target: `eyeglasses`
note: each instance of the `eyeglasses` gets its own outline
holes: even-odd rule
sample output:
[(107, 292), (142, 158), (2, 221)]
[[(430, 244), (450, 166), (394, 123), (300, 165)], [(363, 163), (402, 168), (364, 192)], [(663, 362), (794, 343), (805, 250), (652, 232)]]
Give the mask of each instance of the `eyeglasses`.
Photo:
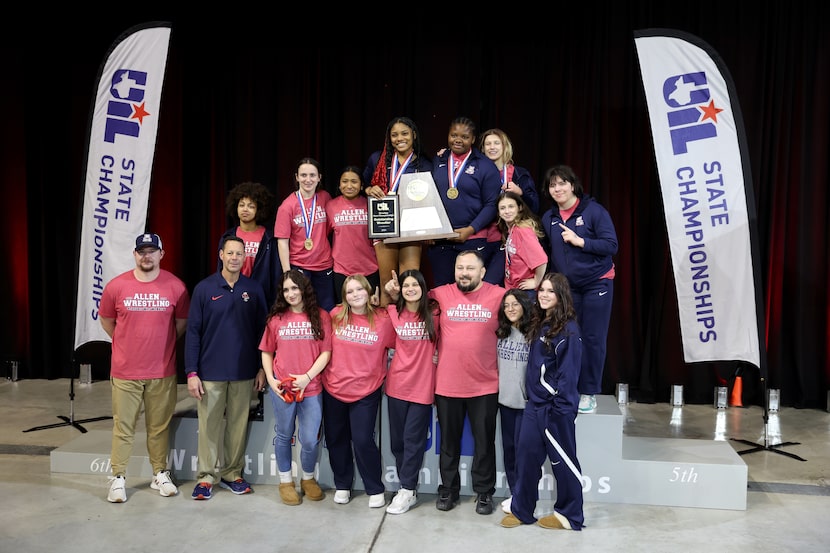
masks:
[(505, 310), (512, 309), (517, 309), (522, 307), (523, 306), (519, 303), (506, 303), (502, 305)]

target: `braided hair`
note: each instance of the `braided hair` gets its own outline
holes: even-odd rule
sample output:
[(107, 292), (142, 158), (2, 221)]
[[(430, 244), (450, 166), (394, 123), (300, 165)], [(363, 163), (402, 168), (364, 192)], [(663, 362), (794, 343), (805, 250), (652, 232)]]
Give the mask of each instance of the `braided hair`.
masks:
[(410, 128), (413, 134), (413, 144), (412, 149), (415, 155), (414, 159), (415, 167), (418, 168), (422, 157), (422, 150), (420, 138), (420, 133), (416, 124), (413, 120), (407, 117), (400, 116), (392, 119), (386, 127), (384, 143), (380, 156), (371, 178), (370, 185), (380, 187), (386, 193), (388, 193), (389, 187), (389, 169), (392, 164), (392, 156), (397, 154), (392, 144), (390, 135), (392, 127), (396, 124), (400, 123)]

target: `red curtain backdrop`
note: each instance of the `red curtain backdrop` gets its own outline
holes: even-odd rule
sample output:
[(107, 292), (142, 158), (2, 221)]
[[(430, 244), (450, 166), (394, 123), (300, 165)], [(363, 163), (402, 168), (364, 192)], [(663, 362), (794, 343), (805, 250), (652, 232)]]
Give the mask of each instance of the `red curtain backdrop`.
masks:
[(721, 55), (735, 82), (747, 132), (759, 228), (769, 373), (765, 386), (782, 390), (782, 405), (825, 408), (830, 371), (830, 302), (828, 298), (830, 219), (827, 194), (830, 121), (830, 45), (818, 7), (766, 1), (750, 6), (705, 0), (691, 6), (657, 2), (621, 2), (580, 15), (563, 10), (554, 17), (518, 10), (509, 19), (483, 24), (434, 10), (406, 16), (379, 27), (345, 20), (340, 31), (328, 34), (316, 23), (278, 21), (241, 13), (205, 22), (163, 14), (99, 14), (83, 23), (32, 23), (26, 17), (2, 39), (4, 120), (2, 127), (2, 219), (7, 254), (2, 307), (10, 330), (2, 335), (3, 360), (20, 360), (23, 378), (54, 378), (71, 376), (79, 219), (87, 126), (96, 73), (112, 41), (133, 24), (159, 19), (172, 22), (170, 53), (162, 102), (147, 228), (162, 235), (167, 253), (162, 265), (192, 286), (215, 269), (217, 240), (229, 223), (223, 212), (226, 191), (246, 179), (264, 183), (281, 199), (293, 191), (295, 163), (305, 155), (321, 161), (325, 187), (335, 193), (340, 169), (347, 164), (364, 165), (370, 153), (382, 146), (387, 121), (404, 114), (419, 123), (423, 145), (431, 152), (445, 146), (449, 121), (462, 114), (475, 120), (480, 130), (502, 127), (514, 142), (516, 164), (528, 168), (538, 183), (548, 166), (567, 162), (581, 176), (586, 190), (610, 210), (619, 236), (616, 287), (603, 389), (612, 394), (617, 382), (628, 382), (632, 399), (667, 402), (672, 384), (684, 384), (687, 402), (711, 403), (713, 387), (742, 370), (746, 403), (760, 402), (762, 384), (756, 370), (731, 362), (684, 364), (675, 294), (647, 112), (632, 34), (635, 29), (662, 27), (686, 31), (706, 41)]

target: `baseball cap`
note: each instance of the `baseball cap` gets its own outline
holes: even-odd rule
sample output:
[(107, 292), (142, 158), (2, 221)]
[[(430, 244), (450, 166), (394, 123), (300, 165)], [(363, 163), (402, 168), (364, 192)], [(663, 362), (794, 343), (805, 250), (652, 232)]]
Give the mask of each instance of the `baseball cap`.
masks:
[(136, 243), (135, 250), (137, 251), (145, 247), (152, 247), (158, 249), (162, 249), (162, 242), (160, 238), (157, 234), (149, 233), (139, 235), (136, 239)]

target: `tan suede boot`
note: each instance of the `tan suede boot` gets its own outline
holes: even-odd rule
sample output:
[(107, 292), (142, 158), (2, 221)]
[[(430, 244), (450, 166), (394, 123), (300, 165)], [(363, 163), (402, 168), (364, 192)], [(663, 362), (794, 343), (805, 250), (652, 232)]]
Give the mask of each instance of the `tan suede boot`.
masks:
[(305, 496), (310, 500), (315, 501), (319, 501), (324, 499), (324, 495), (320, 487), (314, 478), (306, 480), (301, 478), (301, 488)]
[(280, 483), (279, 488), (279, 494), (284, 504), (293, 506), (301, 504), (301, 500), (293, 482), (288, 483)]

